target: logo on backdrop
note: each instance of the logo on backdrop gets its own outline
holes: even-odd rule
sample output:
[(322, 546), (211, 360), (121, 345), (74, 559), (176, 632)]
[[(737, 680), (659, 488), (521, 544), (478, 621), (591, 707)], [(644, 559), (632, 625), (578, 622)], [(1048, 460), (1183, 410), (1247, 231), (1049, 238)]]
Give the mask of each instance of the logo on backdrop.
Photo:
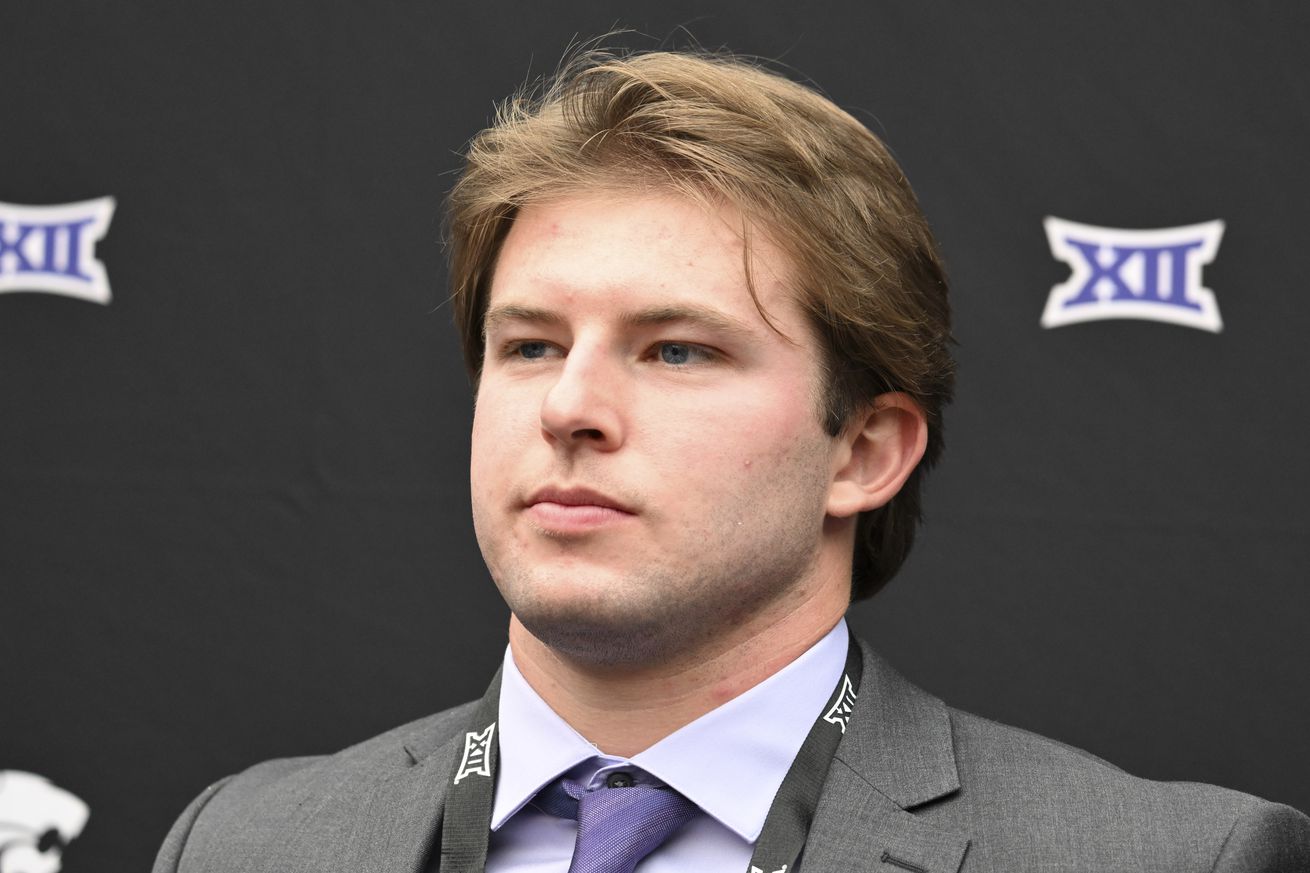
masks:
[(1214, 261), (1224, 229), (1224, 222), (1217, 220), (1188, 226), (1142, 230), (1099, 227), (1048, 216), (1043, 222), (1053, 257), (1072, 266), (1070, 279), (1052, 287), (1040, 324), (1046, 328), (1104, 319), (1146, 319), (1219, 333), (1222, 323), (1213, 291), (1202, 286), (1202, 267)]
[(25, 771), (0, 771), (0, 873), (57, 873), (61, 868), (62, 849), (80, 834), (89, 816), (89, 809), (83, 801), (40, 776)]
[(82, 202), (42, 206), (21, 205), (0, 202), (0, 293), (24, 291), (60, 294), (103, 304), (111, 302), (111, 292), (103, 263), (94, 257), (95, 244), (107, 232), (115, 207), (113, 198), (106, 197)]

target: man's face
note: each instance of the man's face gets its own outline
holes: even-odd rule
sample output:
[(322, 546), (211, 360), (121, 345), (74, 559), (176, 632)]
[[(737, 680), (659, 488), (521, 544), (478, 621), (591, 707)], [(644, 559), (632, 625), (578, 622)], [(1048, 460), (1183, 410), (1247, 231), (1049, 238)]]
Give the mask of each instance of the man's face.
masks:
[(812, 595), (836, 453), (817, 416), (820, 381), (819, 351), (789, 288), (787, 259), (759, 233), (752, 234), (751, 263), (757, 295), (778, 331), (765, 322), (748, 292), (739, 212), (726, 208), (715, 211), (678, 196), (596, 193), (526, 207), (516, 218), (497, 262), (486, 319), (486, 347), (473, 427), (471, 477), (475, 529), (490, 572), (517, 618), (534, 636), (561, 652), (600, 664), (656, 663), (772, 613), (784, 614)]

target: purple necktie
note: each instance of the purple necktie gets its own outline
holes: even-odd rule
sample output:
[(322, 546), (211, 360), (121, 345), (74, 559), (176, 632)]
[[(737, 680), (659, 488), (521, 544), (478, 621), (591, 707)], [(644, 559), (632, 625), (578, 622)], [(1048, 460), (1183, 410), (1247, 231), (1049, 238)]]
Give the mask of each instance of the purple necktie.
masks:
[(537, 806), (547, 812), (562, 818), (577, 818), (578, 832), (568, 873), (632, 873), (639, 862), (663, 843), (676, 831), (697, 814), (697, 807), (693, 802), (671, 789), (633, 783), (628, 774), (611, 774), (608, 786), (589, 791), (579, 783), (566, 779), (547, 787), (537, 798)]

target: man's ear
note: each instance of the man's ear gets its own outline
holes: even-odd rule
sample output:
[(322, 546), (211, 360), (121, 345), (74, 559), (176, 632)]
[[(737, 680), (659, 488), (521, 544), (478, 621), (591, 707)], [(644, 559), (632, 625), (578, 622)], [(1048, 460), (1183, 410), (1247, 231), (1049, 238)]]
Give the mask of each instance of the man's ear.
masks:
[(889, 392), (877, 396), (871, 408), (851, 422), (836, 439), (841, 444), (834, 456), (834, 472), (827, 504), (827, 515), (844, 518), (885, 505), (896, 495), (923, 456), (927, 444), (928, 428), (925, 413), (909, 395), (899, 392)]

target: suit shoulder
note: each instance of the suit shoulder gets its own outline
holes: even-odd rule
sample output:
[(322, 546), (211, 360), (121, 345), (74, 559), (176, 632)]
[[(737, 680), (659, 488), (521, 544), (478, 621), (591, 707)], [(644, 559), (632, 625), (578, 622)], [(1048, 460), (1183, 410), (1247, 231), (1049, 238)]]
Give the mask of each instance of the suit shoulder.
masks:
[[(949, 708), (960, 786), (956, 814), (963, 813), (984, 845), (1006, 850), (1052, 841), (1051, 848), (1066, 852), (1076, 846), (1084, 858), (1101, 856), (1111, 866), (1119, 860), (1107, 854), (1109, 846), (1122, 846), (1143, 865), (1151, 858), (1160, 870), (1274, 870), (1302, 868), (1252, 865), (1216, 866), (1222, 852), (1235, 857), (1266, 853), (1309, 851), (1297, 842), (1310, 840), (1310, 820), (1296, 811), (1238, 791), (1196, 782), (1158, 781), (1137, 777), (1089, 752), (1034, 733)], [(1017, 839), (1016, 847), (1003, 846)]]
[(1069, 769), (1099, 771), (1104, 770), (1124, 773), (1117, 766), (1087, 751), (1025, 729), (1005, 724), (948, 706), (947, 710), (951, 723), (957, 756), (977, 761), (983, 764), (994, 762), (1001, 765), (1007, 761), (1022, 760), (1030, 767), (1049, 767), (1063, 771)]
[(1260, 801), (1236, 821), (1224, 842), (1213, 869), (1217, 873), (1236, 873), (1240, 871), (1299, 871), (1310, 870), (1310, 818), (1293, 808), (1286, 805)]
[(183, 856), (207, 856), (213, 849), (260, 832), (276, 833), (279, 824), (299, 820), (328, 803), (350, 802), (364, 787), (412, 766), (449, 742), (464, 726), (475, 704), (469, 703), (408, 723), (329, 755), (283, 758), (262, 762), (212, 785), (184, 812), (164, 846), (176, 855), (166, 864), (163, 849), (155, 870), (177, 870)]
[(1217, 786), (1193, 782), (1151, 780), (1138, 777), (1087, 751), (1048, 737), (948, 707), (962, 785), (968, 776), (975, 785), (987, 783), (1004, 773), (1021, 775), (1023, 783), (1032, 788), (1042, 788), (1058, 795), (1112, 795), (1168, 803), (1171, 799), (1189, 805), (1196, 813), (1210, 808), (1231, 821), (1263, 801), (1251, 795)]
[(253, 796), (272, 793), (294, 793), (306, 790), (323, 790), (334, 783), (346, 782), (379, 772), (405, 768), (450, 740), (464, 725), (474, 704), (468, 703), (410, 722), (329, 755), (310, 756), (275, 759), (259, 763), (232, 777), (210, 804), (211, 808), (221, 800), (232, 802), (251, 800)]

